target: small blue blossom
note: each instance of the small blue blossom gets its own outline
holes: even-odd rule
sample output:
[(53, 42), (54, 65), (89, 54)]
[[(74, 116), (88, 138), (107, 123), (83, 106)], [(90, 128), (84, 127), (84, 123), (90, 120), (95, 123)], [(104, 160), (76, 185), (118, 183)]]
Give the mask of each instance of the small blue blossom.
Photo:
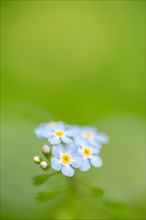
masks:
[(65, 124), (61, 121), (56, 122), (54, 121), (49, 121), (51, 122), (41, 124), (40, 126), (35, 129), (35, 134), (36, 134), (38, 138), (46, 138), (46, 136), (47, 136), (49, 132), (51, 132), (56, 125), (63, 125)]
[(69, 177), (73, 176), (75, 171), (74, 168), (78, 168), (82, 165), (83, 161), (83, 157), (78, 153), (78, 147), (74, 144), (68, 144), (65, 146), (64, 146), (60, 144), (58, 145), (57, 145), (52, 148), (52, 152), (53, 156), (51, 159), (51, 167), (55, 170), (61, 170), (61, 171), (65, 176), (69, 176)]
[(102, 161), (98, 154), (100, 150), (98, 148), (92, 147), (88, 144), (89, 143), (85, 141), (81, 141), (79, 144), (79, 149), (78, 151), (83, 158), (83, 162), (80, 168), (81, 171), (86, 171), (90, 169), (91, 165), (93, 165), (95, 167), (101, 167), (102, 165)]
[(81, 140), (85, 140), (87, 141), (89, 145), (94, 146), (96, 147), (97, 145), (100, 146), (102, 144), (104, 144), (108, 142), (109, 140), (108, 136), (106, 134), (100, 133), (95, 129), (97, 128), (92, 127), (88, 127), (89, 126), (85, 127), (81, 127), (80, 129), (80, 133), (79, 131), (78, 135), (76, 135), (75, 139), (77, 142)]
[(68, 130), (67, 130), (65, 125), (61, 124), (58, 125), (58, 124), (55, 126), (50, 130), (48, 131), (50, 132), (44, 132), (44, 136), (47, 137), (49, 142), (53, 145), (60, 144), (62, 142), (67, 143), (65, 144), (69, 143), (73, 142), (73, 141), (69, 133), (68, 134)]

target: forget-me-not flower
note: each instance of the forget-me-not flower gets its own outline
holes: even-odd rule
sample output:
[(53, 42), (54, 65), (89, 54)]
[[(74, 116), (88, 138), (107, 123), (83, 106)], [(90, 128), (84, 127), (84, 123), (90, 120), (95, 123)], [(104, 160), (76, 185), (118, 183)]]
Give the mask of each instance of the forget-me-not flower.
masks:
[(60, 144), (62, 142), (66, 143), (70, 143), (73, 142), (73, 141), (69, 133), (68, 132), (67, 128), (66, 130), (66, 125), (60, 124), (58, 126), (58, 124), (54, 126), (53, 127), (51, 130), (47, 131), (44, 132), (44, 137), (48, 138), (48, 141), (53, 145)]
[(50, 132), (51, 132), (53, 128), (57, 125), (63, 125), (65, 124), (61, 121), (55, 122), (57, 121), (51, 121), (47, 123), (42, 123), (40, 126), (35, 129), (35, 134), (36, 134), (38, 138), (46, 138), (46, 135)]
[(75, 171), (74, 168), (79, 168), (81, 165), (83, 161), (83, 157), (78, 153), (78, 148), (75, 144), (71, 143), (73, 144), (68, 144), (65, 146), (64, 146), (60, 144), (53, 147), (52, 150), (53, 157), (51, 159), (51, 167), (55, 170), (61, 170), (64, 175), (69, 177), (73, 176)]
[(85, 127), (81, 127), (80, 131), (81, 132), (77, 134), (79, 135), (76, 135), (75, 139), (76, 141), (81, 140), (85, 140), (89, 143), (87, 144), (91, 144), (91, 146), (93, 145), (97, 147), (97, 144), (100, 148), (100, 144), (103, 144), (108, 142), (109, 140), (108, 136), (106, 134), (100, 133), (95, 129), (97, 128), (92, 127), (88, 127), (89, 126)]
[(90, 169), (91, 165), (93, 165), (95, 167), (101, 167), (102, 165), (102, 161), (98, 154), (99, 153), (99, 149), (91, 146), (91, 145), (87, 144), (89, 143), (85, 141), (80, 141), (80, 143), (78, 145), (79, 149), (78, 150), (80, 154), (83, 158), (83, 162), (80, 168), (81, 171), (86, 171)]

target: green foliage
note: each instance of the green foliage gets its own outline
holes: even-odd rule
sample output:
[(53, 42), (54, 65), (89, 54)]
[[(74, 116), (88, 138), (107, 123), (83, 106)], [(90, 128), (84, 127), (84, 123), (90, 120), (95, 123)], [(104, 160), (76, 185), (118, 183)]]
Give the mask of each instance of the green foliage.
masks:
[(59, 194), (59, 192), (41, 192), (37, 195), (36, 199), (40, 202), (46, 202), (50, 200), (55, 197), (55, 196)]
[(94, 186), (91, 190), (94, 196), (98, 197), (102, 197), (104, 193), (102, 189), (95, 187)]
[(48, 180), (53, 174), (48, 175), (44, 174), (45, 175), (38, 175), (33, 178), (33, 184), (36, 186), (40, 186), (41, 185), (47, 181), (48, 181)]

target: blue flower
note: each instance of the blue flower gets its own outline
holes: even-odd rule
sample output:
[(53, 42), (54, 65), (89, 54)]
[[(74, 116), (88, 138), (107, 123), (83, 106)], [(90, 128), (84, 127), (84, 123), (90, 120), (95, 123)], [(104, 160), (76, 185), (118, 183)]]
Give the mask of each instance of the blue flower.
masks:
[(100, 146), (100, 144), (104, 144), (108, 142), (109, 140), (108, 136), (105, 134), (97, 132), (96, 128), (92, 127), (81, 127), (80, 131), (81, 132), (77, 134), (79, 135), (76, 135), (75, 139), (78, 143), (79, 140), (85, 140), (89, 143), (87, 144), (91, 144), (91, 146), (98, 146), (96, 145)]
[(63, 125), (65, 124), (61, 121), (56, 122), (54, 121), (49, 121), (51, 122), (41, 124), (40, 126), (35, 129), (35, 134), (36, 134), (38, 138), (44, 138), (48, 137), (48, 133), (53, 131), (51, 130), (57, 125)]
[(86, 171), (90, 169), (91, 165), (93, 165), (95, 167), (101, 167), (102, 165), (102, 161), (98, 154), (99, 153), (99, 149), (94, 147), (90, 147), (92, 146), (87, 143), (89, 142), (84, 141), (80, 141), (79, 146), (79, 150), (78, 150), (80, 154), (83, 158), (83, 162), (80, 168), (81, 171)]
[(73, 141), (69, 133), (68, 132), (67, 128), (66, 130), (66, 125), (59, 124), (59, 126), (57, 123), (57, 125), (53, 127), (50, 131), (46, 132), (44, 132), (44, 136), (47, 137), (49, 142), (53, 145), (60, 144), (62, 142), (67, 143), (65, 144), (69, 143), (73, 142)]
[(60, 144), (58, 145), (57, 145), (52, 148), (52, 152), (53, 156), (51, 159), (51, 167), (55, 170), (61, 170), (61, 171), (65, 176), (69, 176), (69, 177), (73, 176), (75, 171), (74, 168), (78, 168), (82, 165), (83, 161), (83, 157), (78, 153), (78, 147), (74, 144), (68, 144), (65, 146), (64, 146)]

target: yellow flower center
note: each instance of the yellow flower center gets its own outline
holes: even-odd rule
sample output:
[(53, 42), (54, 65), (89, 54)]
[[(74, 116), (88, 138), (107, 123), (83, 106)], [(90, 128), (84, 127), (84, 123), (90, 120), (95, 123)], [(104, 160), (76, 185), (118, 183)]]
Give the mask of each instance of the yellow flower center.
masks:
[(84, 156), (89, 157), (91, 154), (91, 150), (89, 148), (85, 147), (86, 148), (83, 148), (82, 152)]
[(60, 131), (56, 131), (55, 134), (57, 137), (63, 137), (64, 136), (64, 132)]
[(83, 134), (84, 138), (88, 139), (92, 139), (93, 138), (93, 134), (89, 132), (84, 132)]
[(65, 153), (65, 154), (62, 155), (61, 159), (64, 164), (66, 164), (70, 163), (71, 159), (70, 155), (69, 155)]

